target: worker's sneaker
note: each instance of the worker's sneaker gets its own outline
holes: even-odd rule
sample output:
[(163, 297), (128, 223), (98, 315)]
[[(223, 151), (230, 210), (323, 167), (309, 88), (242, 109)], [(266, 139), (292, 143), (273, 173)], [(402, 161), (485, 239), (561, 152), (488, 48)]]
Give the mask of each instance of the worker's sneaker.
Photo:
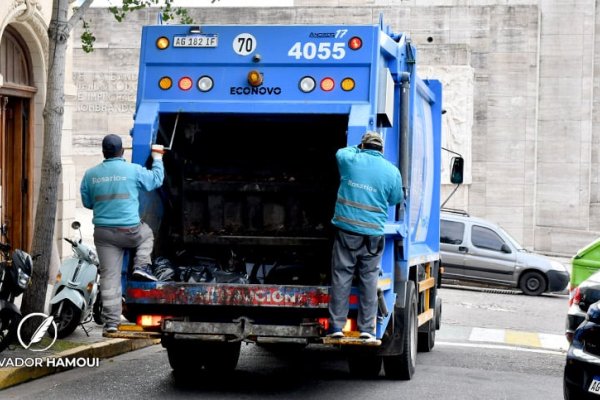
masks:
[(149, 265), (145, 265), (147, 266), (142, 266), (134, 267), (132, 277), (139, 280), (146, 281), (157, 281), (157, 279), (153, 274), (151, 269)]
[(340, 330), (333, 330), (335, 331), (331, 331), (327, 336), (327, 337), (335, 339), (339, 339), (344, 337), (344, 333)]
[(374, 342), (377, 340), (375, 336), (372, 334), (368, 332), (361, 332), (359, 336), (359, 338), (365, 342)]
[(114, 323), (107, 323), (104, 325), (103, 332), (104, 333), (116, 333), (118, 330), (118, 324)]

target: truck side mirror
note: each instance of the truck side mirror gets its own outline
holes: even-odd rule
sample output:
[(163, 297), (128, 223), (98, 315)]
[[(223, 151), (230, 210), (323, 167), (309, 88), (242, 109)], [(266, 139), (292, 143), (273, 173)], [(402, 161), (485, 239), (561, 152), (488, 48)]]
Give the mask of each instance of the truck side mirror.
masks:
[(507, 244), (502, 244), (501, 249), (501, 251), (508, 254), (512, 253), (511, 249), (510, 248)]
[(464, 159), (461, 157), (453, 157), (452, 160), (452, 165), (450, 179), (451, 183), (456, 184), (461, 184), (463, 181), (464, 163)]

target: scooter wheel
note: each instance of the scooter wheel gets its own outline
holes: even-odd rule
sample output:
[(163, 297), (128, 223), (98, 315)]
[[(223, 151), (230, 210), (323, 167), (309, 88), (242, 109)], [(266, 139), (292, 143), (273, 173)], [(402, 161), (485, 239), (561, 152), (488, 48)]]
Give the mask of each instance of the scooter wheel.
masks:
[(2, 309), (0, 312), (0, 353), (4, 350), (16, 339), (18, 326), (22, 318), (19, 314), (9, 309)]
[[(53, 309), (54, 320), (57, 326), (57, 338), (61, 339), (70, 335), (77, 327), (81, 321), (81, 309), (69, 301), (62, 301), (62, 309), (59, 302)], [(60, 309), (60, 315), (56, 312)]]
[(92, 312), (93, 318), (96, 323), (100, 325), (104, 325), (104, 320), (102, 316), (103, 304), (101, 298), (99, 293), (94, 303)]

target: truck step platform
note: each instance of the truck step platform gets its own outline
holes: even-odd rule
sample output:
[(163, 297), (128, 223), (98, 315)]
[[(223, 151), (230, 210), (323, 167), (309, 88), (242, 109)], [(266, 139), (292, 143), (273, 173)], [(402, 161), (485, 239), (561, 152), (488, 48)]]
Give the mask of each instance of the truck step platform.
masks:
[(332, 338), (325, 337), (323, 340), (323, 344), (330, 345), (353, 346), (381, 346), (381, 340), (370, 341), (366, 341), (357, 337)]
[(359, 332), (355, 331), (345, 331), (345, 337), (339, 338), (323, 337), (323, 344), (330, 345), (353, 346), (381, 346), (381, 340), (369, 341), (359, 338)]

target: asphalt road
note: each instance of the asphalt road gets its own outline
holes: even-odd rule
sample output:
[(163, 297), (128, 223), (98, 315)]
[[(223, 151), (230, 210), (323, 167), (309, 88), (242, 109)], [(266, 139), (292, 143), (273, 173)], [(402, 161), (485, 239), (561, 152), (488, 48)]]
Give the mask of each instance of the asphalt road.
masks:
[(545, 400), (562, 399), (562, 374), (565, 358), (564, 353), (540, 349), (514, 348), (444, 339), (444, 323), (449, 327), (469, 327), (506, 328), (551, 333), (562, 333), (567, 297), (550, 295), (534, 298), (521, 295), (510, 295), (443, 288), (442, 293), (445, 299), (442, 329), (439, 333), (437, 345), (431, 353), (419, 353), (416, 373), (412, 381), (390, 381), (381, 374), (378, 379), (360, 380), (349, 375), (344, 355), (336, 349), (322, 346), (310, 346), (302, 352), (290, 354), (277, 354), (253, 345), (243, 345), (238, 368), (235, 372), (217, 377), (198, 376), (191, 380), (176, 379), (169, 368), (166, 352), (161, 346), (155, 346), (103, 361), (98, 368), (72, 370), (5, 390), (0, 395), (1, 399), (185, 399), (189, 398), (212, 399), (262, 399), (267, 398), (290, 399), (445, 399), (510, 399)]

